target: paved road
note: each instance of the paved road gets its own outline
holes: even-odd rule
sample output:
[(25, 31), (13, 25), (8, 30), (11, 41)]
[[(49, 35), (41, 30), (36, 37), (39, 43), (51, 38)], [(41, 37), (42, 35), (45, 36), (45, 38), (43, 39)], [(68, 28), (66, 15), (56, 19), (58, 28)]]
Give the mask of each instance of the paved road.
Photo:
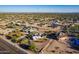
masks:
[[(4, 37), (2, 37), (0, 36), (0, 47), (2, 47), (2, 49), (6, 49), (3, 52), (5, 51), (8, 51), (4, 53), (10, 53), (10, 54), (27, 54), (28, 53), (28, 54), (32, 54), (33, 53), (27, 50), (25, 50), (19, 47), (18, 45), (11, 42)], [(1, 52), (1, 53), (3, 53)], [(0, 51), (1, 51), (1, 50)]]

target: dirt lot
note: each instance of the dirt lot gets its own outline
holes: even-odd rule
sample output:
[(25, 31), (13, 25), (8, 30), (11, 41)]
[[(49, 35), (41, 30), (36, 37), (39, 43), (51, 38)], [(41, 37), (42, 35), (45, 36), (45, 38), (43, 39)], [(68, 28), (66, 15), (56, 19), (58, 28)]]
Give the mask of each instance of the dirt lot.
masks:
[(71, 48), (70, 47), (70, 46), (61, 42), (54, 40), (53, 40), (51, 44), (50, 44), (48, 48), (41, 52), (44, 54), (53, 54), (51, 53), (56, 54), (72, 54), (79, 53), (79, 51), (75, 50)]

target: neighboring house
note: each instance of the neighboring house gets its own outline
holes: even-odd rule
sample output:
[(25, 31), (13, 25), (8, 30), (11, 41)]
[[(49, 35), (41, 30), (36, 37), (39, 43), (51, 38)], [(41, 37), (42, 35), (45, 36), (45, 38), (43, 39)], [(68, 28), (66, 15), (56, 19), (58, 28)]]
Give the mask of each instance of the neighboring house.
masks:
[(54, 19), (51, 23), (52, 28), (53, 27), (56, 27), (60, 25), (59, 21), (55, 20)]
[(34, 35), (34, 36), (32, 37), (34, 41), (35, 40), (42, 38), (42, 37), (38, 35)]

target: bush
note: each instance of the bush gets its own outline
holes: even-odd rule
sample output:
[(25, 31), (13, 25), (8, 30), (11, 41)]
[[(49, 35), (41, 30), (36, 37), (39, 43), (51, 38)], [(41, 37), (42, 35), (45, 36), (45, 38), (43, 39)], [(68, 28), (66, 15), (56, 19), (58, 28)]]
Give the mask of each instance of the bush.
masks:
[(32, 43), (29, 47), (29, 49), (35, 52), (37, 51), (36, 47), (34, 43)]
[(21, 44), (28, 44), (29, 42), (29, 40), (27, 39), (23, 39), (21, 42)]
[(79, 38), (79, 35), (77, 35), (77, 38)]
[(16, 43), (20, 40), (18, 38), (24, 35), (24, 33), (19, 31), (20, 30), (15, 30), (17, 31), (14, 31), (8, 34), (6, 34), (6, 38), (10, 40), (14, 43)]
[(10, 40), (14, 43), (18, 42), (14, 39)]
[(12, 37), (8, 35), (6, 35), (7, 40), (8, 39), (12, 39)]

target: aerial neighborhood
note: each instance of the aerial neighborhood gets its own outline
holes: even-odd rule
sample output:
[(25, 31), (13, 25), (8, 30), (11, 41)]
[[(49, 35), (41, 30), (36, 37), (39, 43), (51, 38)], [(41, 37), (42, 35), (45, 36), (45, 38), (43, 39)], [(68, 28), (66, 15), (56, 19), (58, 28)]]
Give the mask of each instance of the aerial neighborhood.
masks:
[[(23, 13), (1, 13), (0, 16), (0, 39), (1, 39), (7, 42), (6, 45), (6, 47), (9, 46), (11, 47), (11, 49), (8, 50), (12, 51), (12, 52), (7, 52), (9, 53), (20, 53), (18, 52), (19, 51), (15, 52), (15, 50), (12, 50), (14, 51), (10, 50), (14, 48), (15, 49), (14, 45), (15, 45), (17, 49), (18, 50), (25, 51), (25, 52), (31, 54), (31, 53), (35, 54), (33, 53), (38, 54), (56, 54), (57, 52), (57, 54), (61, 53), (59, 54), (65, 53), (63, 54), (67, 53), (70, 54), (75, 53), (79, 53), (79, 14), (65, 14), (59, 13), (61, 14), (51, 13), (45, 13), (47, 14), (41, 13), (36, 13), (32, 14), (31, 12), (31, 14)], [(13, 45), (12, 45), (11, 46), (7, 44), (14, 44)], [(1, 43), (0, 45), (1, 47)], [(7, 53), (6, 51), (5, 53)], [(22, 51), (21, 53), (23, 53)]]

